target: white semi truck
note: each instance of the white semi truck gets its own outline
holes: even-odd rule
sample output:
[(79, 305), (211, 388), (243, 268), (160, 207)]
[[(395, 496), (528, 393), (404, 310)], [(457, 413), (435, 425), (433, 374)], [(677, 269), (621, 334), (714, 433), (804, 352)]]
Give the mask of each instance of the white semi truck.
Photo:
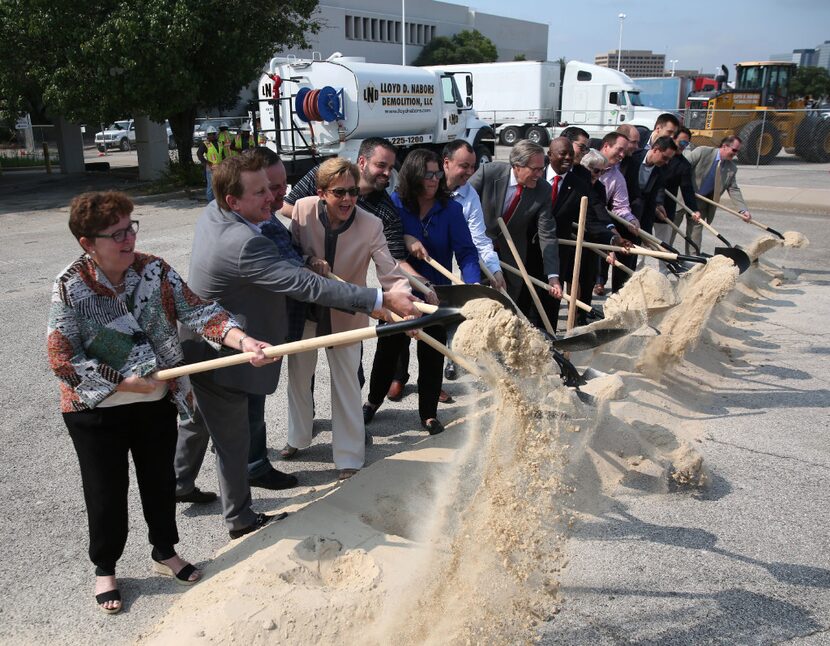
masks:
[(563, 77), (560, 63), (551, 61), (538, 62), (518, 61), (433, 67), (427, 69), (456, 73), (468, 72), (472, 75), (476, 109), (480, 118), (492, 126), (501, 143), (510, 146), (520, 139), (527, 138), (546, 146), (551, 137), (569, 125), (580, 126), (592, 137), (600, 138), (625, 122), (650, 131), (661, 111), (641, 105), (637, 83), (620, 71), (577, 61), (567, 62)]
[(266, 144), (280, 154), (287, 166), (290, 177), (296, 177), (323, 158), (337, 155), (355, 160), (362, 141), (370, 137), (385, 137), (398, 147), (401, 161), (410, 149), (425, 147), (440, 150), (447, 142), (463, 138), (473, 146), (480, 161), (490, 161), (494, 153), (494, 131), (473, 111), (473, 92), (471, 76), (468, 72), (452, 72), (405, 66), (367, 63), (363, 58), (343, 56), (337, 53), (326, 59), (301, 60), (294, 57), (277, 57), (272, 59), (258, 86), (260, 129), (266, 139)]

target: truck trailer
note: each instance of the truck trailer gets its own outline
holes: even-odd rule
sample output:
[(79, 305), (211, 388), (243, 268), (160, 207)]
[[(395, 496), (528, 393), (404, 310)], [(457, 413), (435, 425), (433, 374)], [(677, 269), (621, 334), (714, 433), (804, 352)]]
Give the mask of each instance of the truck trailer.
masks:
[(520, 139), (526, 138), (546, 146), (550, 138), (569, 125), (579, 126), (587, 131), (591, 137), (600, 138), (624, 123), (630, 123), (644, 130), (650, 130), (661, 111), (643, 105), (639, 95), (640, 89), (634, 81), (620, 71), (578, 61), (567, 62), (563, 73), (560, 63), (552, 61), (516, 61), (462, 65), (432, 66), (425, 69), (457, 73), (467, 72), (472, 76), (476, 109), (480, 118), (492, 126), (502, 145), (512, 145)]

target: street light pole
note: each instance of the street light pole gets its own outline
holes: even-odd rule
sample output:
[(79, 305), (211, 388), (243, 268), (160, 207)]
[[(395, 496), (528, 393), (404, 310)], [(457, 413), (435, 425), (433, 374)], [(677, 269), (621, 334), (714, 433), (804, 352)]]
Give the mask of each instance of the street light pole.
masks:
[(674, 77), (675, 75), (676, 64), (679, 62), (677, 59), (672, 59), (669, 61), (671, 64), (671, 77)]
[(620, 24), (619, 29), (619, 33), (617, 65), (618, 72), (621, 68), (621, 52), (623, 29), (623, 23), (626, 17), (626, 13), (619, 13), (618, 17)]

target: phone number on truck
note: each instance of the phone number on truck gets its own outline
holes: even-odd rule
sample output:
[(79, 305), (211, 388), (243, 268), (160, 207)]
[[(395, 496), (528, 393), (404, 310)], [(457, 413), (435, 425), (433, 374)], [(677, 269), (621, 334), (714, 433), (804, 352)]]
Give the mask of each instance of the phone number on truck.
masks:
[(388, 139), (392, 144), (397, 146), (404, 145), (410, 145), (414, 144), (427, 143), (432, 141), (432, 135), (419, 135), (417, 136), (391, 137)]

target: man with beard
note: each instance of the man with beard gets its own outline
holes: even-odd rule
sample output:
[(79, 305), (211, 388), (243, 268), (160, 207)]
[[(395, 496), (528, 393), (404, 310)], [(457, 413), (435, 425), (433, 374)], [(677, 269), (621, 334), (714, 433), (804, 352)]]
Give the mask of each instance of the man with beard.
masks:
[[(359, 149), (357, 163), (360, 172), (359, 191), (357, 206), (377, 216), (383, 223), (384, 232), (390, 252), (394, 258), (400, 262), (405, 260), (407, 253), (404, 243), (402, 225), (395, 207), (386, 191), (396, 161), (396, 148), (385, 138), (374, 137), (364, 140)], [(290, 218), (296, 201), (304, 197), (317, 195), (316, 176), (319, 165), (311, 170), (296, 183), (285, 199), (281, 212), (285, 217)]]

